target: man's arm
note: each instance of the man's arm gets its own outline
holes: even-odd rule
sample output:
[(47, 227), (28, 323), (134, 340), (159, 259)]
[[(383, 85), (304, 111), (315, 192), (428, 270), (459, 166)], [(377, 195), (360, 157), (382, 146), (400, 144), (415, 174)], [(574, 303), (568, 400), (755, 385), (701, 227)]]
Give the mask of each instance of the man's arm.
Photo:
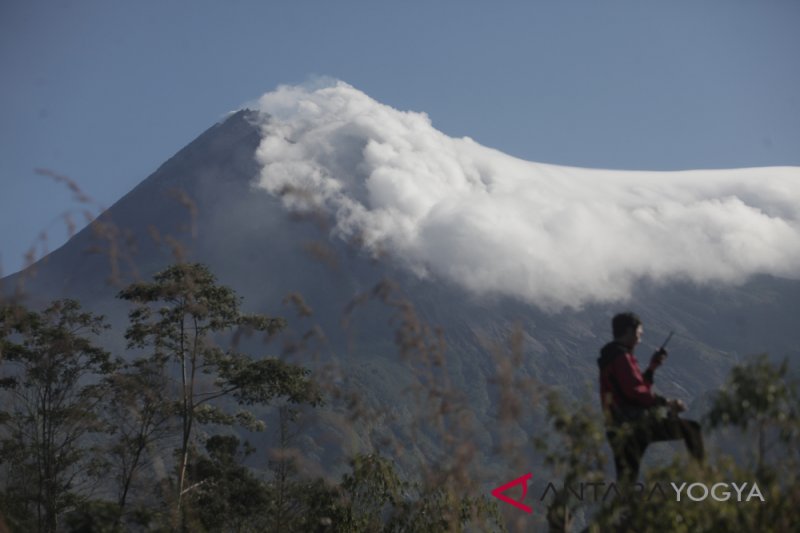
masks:
[(629, 357), (626, 355), (615, 359), (610, 368), (612, 379), (615, 379), (619, 387), (619, 391), (627, 402), (644, 407), (649, 407), (666, 404), (666, 399), (653, 393), (651, 389), (652, 379), (648, 381), (643, 377), (638, 368)]

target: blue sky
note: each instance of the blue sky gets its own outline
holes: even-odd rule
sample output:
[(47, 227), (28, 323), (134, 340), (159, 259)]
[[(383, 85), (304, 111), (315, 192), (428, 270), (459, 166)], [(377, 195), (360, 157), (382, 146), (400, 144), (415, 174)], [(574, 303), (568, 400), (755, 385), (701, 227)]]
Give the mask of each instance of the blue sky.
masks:
[(488, 2), (466, 1), (412, 2), (324, 1), (264, 2), (39, 2), (5, 1), (0, 4), (0, 130), (2, 194), (0, 198), (0, 263), (5, 275), (21, 267), (24, 253), (44, 230), (51, 250), (66, 238), (60, 215), (77, 207), (66, 188), (33, 171), (42, 167), (74, 179), (98, 204), (108, 207), (221, 116), (281, 84), (303, 82), (316, 75), (341, 79), (381, 102), (401, 110), (425, 111), (438, 129), (452, 136), (468, 135), (480, 143), (528, 160), (597, 168), (660, 170), (800, 165), (800, 3), (793, 1), (723, 1)]

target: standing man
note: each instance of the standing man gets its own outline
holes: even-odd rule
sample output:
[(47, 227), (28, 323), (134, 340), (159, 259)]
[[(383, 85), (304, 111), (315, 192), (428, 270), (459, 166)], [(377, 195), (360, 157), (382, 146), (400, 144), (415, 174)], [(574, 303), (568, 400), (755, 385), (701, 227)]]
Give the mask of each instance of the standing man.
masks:
[(700, 462), (704, 459), (704, 451), (699, 422), (679, 418), (678, 414), (687, 408), (680, 399), (669, 400), (652, 392), (654, 373), (668, 355), (663, 348), (654, 353), (646, 370), (643, 374), (633, 353), (643, 334), (642, 322), (633, 312), (616, 314), (612, 320), (613, 341), (602, 347), (599, 360), (601, 400), (606, 422), (607, 436), (613, 452), (618, 482), (633, 483), (637, 480), (641, 459), (650, 442), (683, 439), (690, 454)]

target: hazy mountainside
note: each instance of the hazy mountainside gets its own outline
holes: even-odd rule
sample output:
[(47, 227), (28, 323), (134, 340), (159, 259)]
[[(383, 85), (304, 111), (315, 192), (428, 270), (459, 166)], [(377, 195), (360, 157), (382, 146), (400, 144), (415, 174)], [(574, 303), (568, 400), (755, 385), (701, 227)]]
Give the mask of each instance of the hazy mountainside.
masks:
[[(500, 391), (488, 381), (497, 373), (492, 349), (507, 346), (514, 331), (521, 332), (522, 358), (514, 373), (557, 387), (572, 396), (596, 401), (597, 350), (608, 340), (610, 316), (618, 310), (633, 309), (644, 318), (646, 332), (639, 359), (645, 362), (671, 329), (676, 331), (669, 360), (655, 378), (660, 392), (692, 402), (720, 384), (730, 365), (745, 355), (762, 352), (800, 362), (800, 349), (797, 345), (800, 310), (800, 283), (768, 276), (755, 277), (742, 286), (696, 286), (688, 283), (640, 284), (632, 301), (621, 304), (593, 304), (580, 309), (549, 313), (507, 296), (481, 299), (450, 283), (418, 278), (396, 266), (391, 254), (374, 260), (357, 246), (329, 236), (329, 222), (323, 215), (299, 217), (288, 214), (280, 199), (252, 186), (261, 169), (254, 156), (262, 138), (252, 111), (241, 111), (210, 128), (109, 209), (95, 223), (29, 269), (1, 280), (7, 295), (24, 281), (24, 297), (35, 305), (64, 295), (78, 299), (88, 308), (111, 316), (117, 336), (124, 331), (126, 306), (114, 298), (121, 284), (153, 275), (175, 260), (174, 243), (180, 243), (180, 258), (207, 264), (221, 282), (232, 287), (244, 298), (245, 310), (288, 317), (291, 330), (299, 334), (310, 324), (319, 324), (327, 339), (317, 362), (340, 361), (345, 383), (363, 394), (371, 405), (393, 410), (397, 420), (391, 424), (401, 441), (414, 416), (407, 387), (423, 382), (399, 357), (393, 332), (402, 322), (389, 320), (397, 311), (373, 299), (353, 310), (350, 330), (340, 326), (347, 304), (386, 278), (394, 281), (425, 323), (441, 328), (446, 346), (446, 372), (452, 386), (466, 396), (474, 414), (480, 447), (486, 451), (493, 443)], [(339, 431), (335, 436), (345, 448), (362, 446), (382, 432), (378, 427), (375, 433)], [(290, 293), (299, 293), (313, 310), (313, 317), (301, 320), (281, 301)], [(415, 442), (427, 458), (436, 453), (424, 440)], [(309, 445), (320, 458), (327, 453), (322, 441)], [(520, 436), (535, 434), (538, 428), (524, 425), (517, 430)], [(107, 345), (119, 348), (123, 343), (119, 337), (107, 339)], [(271, 345), (266, 351), (279, 352), (280, 346)]]

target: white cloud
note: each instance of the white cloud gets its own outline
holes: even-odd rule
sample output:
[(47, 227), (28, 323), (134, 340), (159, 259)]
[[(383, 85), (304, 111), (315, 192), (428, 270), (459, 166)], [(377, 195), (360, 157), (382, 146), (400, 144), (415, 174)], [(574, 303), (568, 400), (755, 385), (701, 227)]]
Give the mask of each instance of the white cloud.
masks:
[(395, 111), (341, 81), (322, 86), (283, 86), (259, 99), (259, 108), (271, 116), (263, 122), (258, 158), (263, 167), (259, 185), (276, 195), (289, 188), (305, 191), (305, 195), (282, 195), (287, 209), (321, 208), (335, 217), (334, 237), (348, 239), (358, 235), (370, 251), (385, 250), (420, 275), (453, 281), (477, 293), (498, 293), (515, 296), (546, 309), (581, 306), (587, 302), (625, 300), (638, 279), (739, 283), (756, 272), (796, 278), (800, 275), (800, 167), (786, 167), (668, 172), (592, 170), (527, 162), (482, 146), (468, 138), (454, 139), (434, 129), (425, 113)]

